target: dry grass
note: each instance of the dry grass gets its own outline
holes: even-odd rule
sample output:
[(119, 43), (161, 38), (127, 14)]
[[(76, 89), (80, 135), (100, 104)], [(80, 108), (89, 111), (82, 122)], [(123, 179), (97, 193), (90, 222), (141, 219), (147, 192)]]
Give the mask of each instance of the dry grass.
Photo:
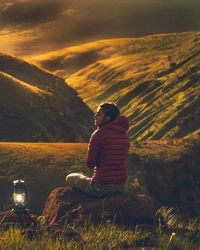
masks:
[[(64, 237), (61, 236), (55, 240), (48, 236), (45, 229), (31, 241), (21, 234), (21, 230), (19, 229), (1, 230), (0, 241), (1, 249), (12, 250), (10, 249), (23, 250), (27, 249), (34, 250), (58, 250), (62, 249), (75, 250), (92, 250), (90, 249), (98, 250), (102, 249), (113, 250), (120, 250), (131, 249), (140, 250), (147, 249), (156, 250), (160, 249), (165, 250), (199, 250), (199, 229), (193, 226), (193, 222), (191, 220), (189, 224), (185, 225), (184, 218), (181, 218), (178, 214), (174, 215), (171, 209), (162, 209), (162, 215), (166, 215), (166, 223), (168, 222), (167, 217), (173, 217), (174, 221), (179, 221), (183, 225), (181, 230), (177, 232), (176, 228), (163, 228), (161, 225), (149, 227), (145, 227), (144, 225), (138, 225), (133, 229), (129, 229), (122, 226), (117, 226), (111, 223), (101, 224), (95, 226), (88, 221), (81, 224), (73, 224), (73, 229), (77, 231), (83, 240), (72, 239), (66, 241)], [(190, 226), (189, 230), (186, 229)]]
[[(46, 199), (50, 192), (55, 188), (61, 186), (65, 186), (65, 176), (70, 173), (75, 172), (83, 172), (91, 177), (92, 171), (86, 168), (87, 147), (87, 143), (10, 143), (4, 142), (6, 143), (0, 143), (0, 189), (5, 191), (0, 193), (0, 207), (2, 208), (6, 201), (8, 202), (9, 196), (11, 193), (11, 184), (14, 179), (22, 178), (28, 183), (28, 187), (31, 194), (29, 205), (36, 213), (40, 213)], [(144, 144), (133, 144), (130, 150), (130, 153), (128, 161), (128, 165), (130, 180), (134, 180), (134, 176), (141, 168), (137, 160), (139, 156), (146, 161), (163, 160), (163, 157), (169, 160), (176, 159), (179, 155), (185, 151), (184, 145), (180, 146), (172, 145), (168, 145), (151, 142), (148, 142)]]
[(116, 102), (119, 106), (124, 114), (128, 116), (131, 126), (129, 134), (132, 140), (161, 139), (159, 138), (190, 137), (192, 132), (194, 137), (199, 137), (198, 131), (200, 124), (199, 118), (200, 72), (199, 64), (200, 56), (199, 49), (200, 32), (189, 32), (187, 33), (177, 33), (149, 36), (138, 38), (131, 38), (104, 40), (67, 48), (63, 50), (41, 56), (33, 59), (43, 66), (65, 77), (68, 84), (77, 90), (81, 97), (89, 106), (93, 111), (101, 102), (108, 101)]

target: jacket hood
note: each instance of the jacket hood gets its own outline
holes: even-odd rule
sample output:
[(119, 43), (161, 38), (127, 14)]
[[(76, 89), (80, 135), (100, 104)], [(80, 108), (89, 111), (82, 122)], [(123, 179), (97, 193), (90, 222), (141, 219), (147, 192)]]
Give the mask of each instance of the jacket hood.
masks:
[(126, 132), (129, 128), (129, 123), (127, 117), (123, 116), (124, 115), (119, 115), (116, 119), (111, 122), (101, 126), (100, 128), (107, 129), (115, 130), (123, 132)]

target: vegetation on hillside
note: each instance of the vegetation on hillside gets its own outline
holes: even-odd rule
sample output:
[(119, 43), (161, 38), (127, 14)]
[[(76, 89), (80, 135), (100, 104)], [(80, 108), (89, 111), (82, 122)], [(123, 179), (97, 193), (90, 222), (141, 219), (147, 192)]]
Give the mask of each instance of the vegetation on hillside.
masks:
[[(35, 213), (41, 213), (44, 203), (51, 191), (57, 187), (65, 186), (65, 176), (70, 173), (75, 172), (82, 172), (90, 176), (92, 175), (92, 171), (86, 167), (87, 148), (87, 144), (81, 143), (0, 143), (0, 190), (4, 190), (4, 192), (0, 192), (0, 208), (3, 208), (4, 205), (9, 202), (12, 190), (12, 181), (16, 179), (24, 179), (28, 185), (30, 196), (29, 206)], [(187, 147), (183, 144), (179, 145), (175, 145), (171, 144), (167, 145), (165, 143), (161, 144), (156, 142), (149, 142), (144, 144), (133, 144), (130, 150), (128, 161), (128, 168), (130, 180), (134, 184), (136, 189), (142, 190), (146, 188), (147, 183), (143, 180), (145, 176), (143, 165), (146, 163), (147, 169), (151, 168), (152, 172), (148, 170), (150, 178), (154, 178), (155, 183), (152, 187), (160, 182), (159, 175), (156, 174), (163, 165), (164, 161), (170, 162), (170, 161), (177, 165), (176, 160), (187, 151)], [(165, 179), (170, 177), (165, 174)]]
[(156, 35), (137, 38), (131, 38), (104, 40), (72, 47), (33, 58), (34, 61), (54, 72), (64, 77), (69, 85), (76, 89), (80, 96), (89, 107), (94, 110), (102, 101), (112, 101), (117, 103), (124, 114), (128, 116), (131, 125), (129, 133), (132, 140), (160, 139), (177, 137), (182, 138), (199, 138), (200, 132), (200, 64), (200, 53), (199, 49), (200, 43), (200, 32), (189, 32), (187, 33), (179, 33)]
[(93, 118), (91, 110), (83, 103), (80, 97), (78, 97), (76, 91), (67, 85), (62, 78), (26, 62), (18, 58), (0, 53), (0, 137), (0, 141), (74, 141), (88, 141), (88, 140), (93, 129)]
[[(185, 204), (184, 208), (195, 215), (199, 213), (200, 190), (199, 161), (199, 144), (192, 143), (187, 139), (198, 140), (200, 133), (200, 82), (199, 51), (200, 33), (189, 33), (157, 35), (147, 37), (105, 40), (73, 47), (35, 58), (43, 66), (66, 78), (67, 83), (76, 89), (80, 96), (91, 109), (95, 109), (101, 101), (113, 101), (117, 103), (123, 112), (130, 120), (130, 136), (133, 141), (128, 160), (129, 180), (137, 192), (147, 192), (160, 203), (169, 205), (178, 204)], [(60, 78), (44, 70), (13, 57), (0, 54), (0, 118), (1, 140), (21, 140), (28, 141), (32, 140), (57, 141), (65, 139), (71, 141), (83, 141), (90, 136), (92, 129), (92, 113), (77, 96), (76, 92), (72, 89)], [(48, 237), (45, 232), (30, 242), (22, 235), (20, 230), (1, 231), (0, 240), (0, 246), (7, 249), (80, 249), (80, 245), (85, 249), (124, 249), (143, 246), (157, 247), (163, 249), (198, 249), (200, 244), (199, 239), (199, 222), (190, 220), (186, 221), (171, 210), (159, 210), (159, 224), (144, 230), (137, 227), (133, 229), (120, 227), (109, 223), (105, 225), (94, 226), (90, 224), (80, 225), (71, 225), (79, 232), (83, 239), (82, 243), (73, 240), (66, 243), (63, 239), (55, 241)], [(83, 172), (91, 177), (91, 171), (85, 167), (86, 161), (87, 144), (81, 143), (5, 143), (0, 143), (0, 191), (0, 208), (9, 203), (12, 192), (12, 181), (16, 179), (24, 179), (28, 185), (30, 197), (29, 206), (35, 213), (40, 214), (45, 201), (52, 189), (65, 185), (65, 176), (72, 172)], [(173, 137), (182, 137), (188, 140), (165, 140)], [(163, 140), (139, 142), (150, 138)]]

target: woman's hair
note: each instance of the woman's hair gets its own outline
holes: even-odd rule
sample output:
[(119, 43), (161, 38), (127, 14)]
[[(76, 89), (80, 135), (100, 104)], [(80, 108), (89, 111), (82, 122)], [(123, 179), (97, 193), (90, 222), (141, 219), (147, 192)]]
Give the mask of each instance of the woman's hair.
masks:
[(116, 104), (108, 102), (109, 103), (105, 102), (107, 103), (103, 103), (98, 106), (102, 108), (103, 112), (105, 115), (110, 117), (109, 121), (108, 122), (108, 123), (114, 120), (120, 113), (120, 111)]

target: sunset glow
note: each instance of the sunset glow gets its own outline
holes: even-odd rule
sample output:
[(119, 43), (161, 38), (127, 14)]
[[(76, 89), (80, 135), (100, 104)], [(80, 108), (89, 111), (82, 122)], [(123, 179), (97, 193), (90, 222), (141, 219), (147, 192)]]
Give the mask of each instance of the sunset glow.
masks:
[(189, 31), (197, 31), (200, 26), (198, 11), (200, 4), (198, 1), (192, 0), (179, 1), (179, 0), (166, 2), (162, 1), (132, 0), (119, 1), (111, 0), (80, 1), (70, 0), (46, 0), (42, 1), (36, 0), (4, 0), (0, 5), (0, 46), (2, 52), (10, 53), (23, 57), (40, 54), (74, 45), (78, 45), (86, 42), (104, 39), (120, 37), (130, 37), (161, 33)]

